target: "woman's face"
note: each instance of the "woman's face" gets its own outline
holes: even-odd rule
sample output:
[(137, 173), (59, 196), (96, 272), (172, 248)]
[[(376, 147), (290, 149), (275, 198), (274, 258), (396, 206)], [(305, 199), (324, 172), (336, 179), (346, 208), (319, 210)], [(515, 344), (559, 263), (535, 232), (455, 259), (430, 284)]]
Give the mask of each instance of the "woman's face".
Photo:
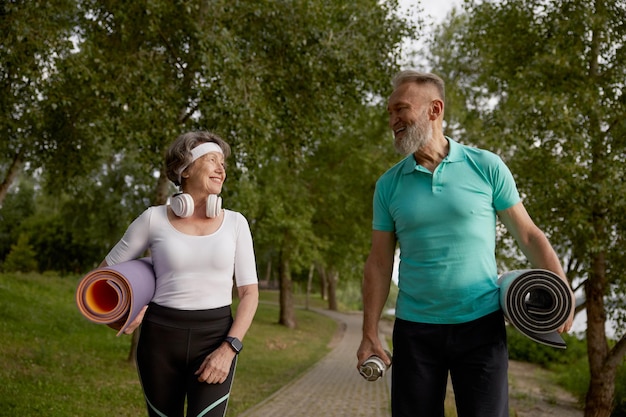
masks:
[(226, 178), (226, 171), (223, 154), (216, 152), (209, 152), (196, 160), (186, 171), (188, 176), (186, 182), (186, 187), (188, 191), (196, 190), (199, 192), (211, 194), (220, 194), (223, 183)]

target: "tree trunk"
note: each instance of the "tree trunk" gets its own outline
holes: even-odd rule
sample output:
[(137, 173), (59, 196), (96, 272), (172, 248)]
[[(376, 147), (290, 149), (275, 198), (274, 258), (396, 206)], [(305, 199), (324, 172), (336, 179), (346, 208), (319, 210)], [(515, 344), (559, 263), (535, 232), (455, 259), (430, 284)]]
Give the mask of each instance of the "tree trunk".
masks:
[(337, 291), (338, 276), (339, 276), (337, 271), (331, 268), (327, 274), (328, 298), (328, 306), (329, 310), (333, 311), (337, 311), (338, 307), (336, 295)]
[(269, 283), (267, 284), (269, 285), (271, 279), (272, 267), (272, 263), (271, 256), (268, 260), (266, 268), (265, 277), (265, 281)]
[(590, 377), (590, 384), (586, 395), (585, 408), (585, 417), (609, 417), (613, 408), (613, 402), (615, 390), (615, 381), (616, 367), (607, 365), (607, 360), (609, 352), (605, 328), (606, 317), (604, 305), (604, 298), (606, 285), (605, 270), (605, 261), (603, 253), (599, 253), (593, 258), (591, 275), (585, 286), (587, 310), (587, 347)]
[(327, 300), (328, 288), (328, 280), (326, 272), (324, 267), (320, 264), (317, 265), (317, 266), (319, 277), (320, 275), (320, 289), (321, 299), (323, 300)]
[[(605, 328), (606, 316), (604, 298), (607, 293), (608, 284), (606, 275), (607, 267), (604, 249), (591, 250), (591, 269), (585, 286), (587, 318), (587, 348), (590, 377), (590, 384), (586, 395), (585, 408), (585, 417), (610, 417), (614, 406), (615, 380), (618, 366), (622, 361), (623, 354), (618, 349), (611, 352), (607, 340)], [(592, 163), (589, 178), (592, 185), (604, 184), (609, 176), (606, 167), (610, 162), (600, 115), (601, 108), (596, 106), (589, 114), (589, 130), (597, 133), (591, 142)], [(589, 55), (588, 79), (591, 84), (600, 76), (599, 66), (603, 37), (604, 39), (606, 10), (603, 0), (594, 0), (596, 18), (593, 22)], [(608, 224), (606, 208), (599, 198), (594, 198), (594, 192), (589, 196), (592, 204), (591, 220), (593, 225), (594, 237), (588, 246), (604, 248), (609, 240), (611, 226)], [(594, 98), (599, 106), (603, 102), (597, 89), (598, 94)]]
[(283, 325), (291, 329), (296, 328), (297, 324), (295, 316), (292, 287), (292, 283), (290, 271), (290, 265), (288, 257), (281, 250), (279, 265), (280, 292), (279, 297), (280, 310), (279, 315), (279, 324)]
[(0, 207), (1, 207), (10, 187), (21, 170), (23, 165), (22, 156), (23, 152), (20, 148), (20, 151), (14, 155), (10, 165), (7, 171), (6, 176), (0, 185)]
[(305, 309), (309, 311), (310, 305), (310, 297), (312, 290), (312, 282), (314, 274), (314, 264), (311, 264), (309, 271), (306, 290)]
[(584, 417), (610, 417), (613, 409), (613, 404), (615, 392), (615, 381), (617, 368), (607, 366), (602, 374), (591, 374), (589, 389), (586, 396)]

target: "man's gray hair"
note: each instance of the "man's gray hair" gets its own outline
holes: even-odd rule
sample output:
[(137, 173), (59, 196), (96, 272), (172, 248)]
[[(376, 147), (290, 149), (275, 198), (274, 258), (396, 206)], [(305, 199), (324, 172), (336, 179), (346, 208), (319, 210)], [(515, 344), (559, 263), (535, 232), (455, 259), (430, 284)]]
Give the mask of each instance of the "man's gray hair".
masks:
[(427, 84), (433, 84), (437, 89), (441, 99), (445, 102), (445, 83), (440, 77), (432, 73), (426, 73), (413, 70), (405, 70), (396, 74), (392, 80), (392, 85), (395, 90), (401, 85), (406, 83)]

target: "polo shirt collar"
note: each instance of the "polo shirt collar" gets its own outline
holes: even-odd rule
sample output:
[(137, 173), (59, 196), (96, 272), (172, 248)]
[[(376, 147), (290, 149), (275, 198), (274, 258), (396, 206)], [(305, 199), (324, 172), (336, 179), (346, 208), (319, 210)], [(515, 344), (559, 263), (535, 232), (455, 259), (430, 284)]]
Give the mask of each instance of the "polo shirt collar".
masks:
[[(449, 151), (448, 155), (444, 158), (442, 162), (457, 162), (463, 160), (463, 155), (462, 146), (458, 143), (452, 139), (446, 136), (445, 138), (448, 140), (449, 146)], [(417, 164), (413, 154), (406, 156), (403, 163), (402, 172), (404, 174), (408, 174), (415, 171)]]
[(464, 160), (464, 154), (462, 146), (457, 142), (450, 138), (445, 136), (449, 143), (449, 152), (444, 161), (449, 162), (458, 162)]

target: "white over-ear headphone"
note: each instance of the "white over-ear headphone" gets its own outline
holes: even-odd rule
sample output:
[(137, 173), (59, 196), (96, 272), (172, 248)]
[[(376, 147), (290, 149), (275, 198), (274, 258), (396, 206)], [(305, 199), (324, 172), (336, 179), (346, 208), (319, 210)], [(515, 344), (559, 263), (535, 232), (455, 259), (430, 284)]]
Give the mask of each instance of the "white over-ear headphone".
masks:
[[(182, 193), (178, 193), (171, 197), (170, 201), (170, 205), (175, 215), (182, 218), (190, 217), (194, 212), (194, 202), (192, 197), (190, 194)], [(221, 210), (222, 198), (214, 194), (210, 194), (207, 199), (206, 206), (206, 216), (209, 218), (214, 218), (218, 216)]]
[[(170, 205), (175, 215), (182, 218), (190, 217), (194, 212), (194, 202), (192, 197), (188, 194), (181, 192), (171, 197), (170, 201)], [(223, 154), (222, 150), (218, 144), (213, 142), (204, 142), (191, 150), (192, 159), (191, 163), (209, 152), (218, 152)], [(217, 195), (211, 194), (207, 197), (206, 208), (206, 216), (209, 218), (214, 218), (218, 216), (221, 210), (222, 199)], [(187, 168), (189, 163), (181, 168), (178, 174), (178, 183), (180, 184), (182, 180), (182, 172)]]

